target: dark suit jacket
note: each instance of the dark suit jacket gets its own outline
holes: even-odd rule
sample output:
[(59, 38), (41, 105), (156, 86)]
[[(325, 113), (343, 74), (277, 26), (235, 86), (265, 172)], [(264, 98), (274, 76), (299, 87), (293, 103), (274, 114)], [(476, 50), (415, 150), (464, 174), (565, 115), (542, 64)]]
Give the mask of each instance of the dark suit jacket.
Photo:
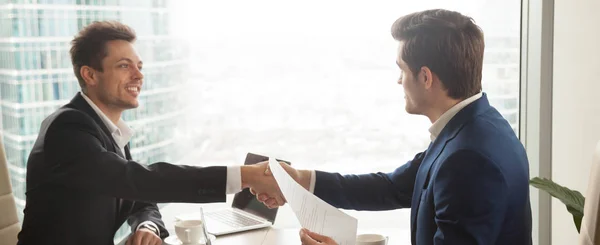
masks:
[(448, 245), (452, 244), (461, 245), (475, 244), (482, 245), (531, 245), (531, 212), (529, 196), (529, 168), (525, 150), (508, 123), (488, 102), (485, 93), (483, 97), (468, 105), (455, 115), (425, 152), (417, 154), (414, 159), (401, 166), (391, 173), (379, 173), (360, 175), (342, 175), (317, 171), (315, 194), (327, 202), (339, 208), (362, 210), (387, 210), (401, 208), (411, 208), (411, 227), (412, 244), (418, 245), (441, 244)]
[(160, 162), (146, 166), (131, 160), (128, 147), (124, 157), (104, 123), (83, 97), (78, 93), (72, 101), (49, 116), (42, 123), (39, 135), (28, 158), (27, 169), (26, 204), (22, 229), (18, 236), (20, 245), (56, 244), (67, 245), (101, 245), (112, 244), (116, 230), (127, 220), (134, 230), (139, 223), (148, 220), (158, 224), (162, 238), (168, 235), (155, 202), (188, 202), (193, 203), (225, 201), (226, 167), (208, 167), (204, 168), (174, 165)]

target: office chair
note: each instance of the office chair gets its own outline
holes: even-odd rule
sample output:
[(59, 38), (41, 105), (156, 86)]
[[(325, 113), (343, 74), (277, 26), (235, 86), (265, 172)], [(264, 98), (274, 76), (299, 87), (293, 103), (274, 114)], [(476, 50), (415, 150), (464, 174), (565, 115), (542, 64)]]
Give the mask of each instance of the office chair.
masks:
[(2, 137), (0, 134), (0, 244), (17, 244), (17, 235), (20, 230), (20, 224), (18, 218), (10, 181), (8, 173), (8, 165), (2, 141)]

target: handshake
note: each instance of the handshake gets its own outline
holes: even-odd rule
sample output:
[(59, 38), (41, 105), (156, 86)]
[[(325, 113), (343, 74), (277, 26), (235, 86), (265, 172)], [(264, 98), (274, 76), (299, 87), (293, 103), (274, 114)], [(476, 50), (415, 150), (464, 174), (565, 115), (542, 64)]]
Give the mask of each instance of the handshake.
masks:
[[(270, 208), (275, 208), (284, 205), (286, 201), (279, 187), (268, 166), (268, 161), (264, 161), (256, 164), (241, 166), (242, 185), (242, 189), (250, 188), (251, 193), (255, 195), (260, 202)], [(298, 170), (283, 162), (279, 162), (280, 164), (291, 177), (303, 187), (308, 190), (310, 185), (311, 171), (307, 170)]]
[[(264, 161), (253, 165), (245, 165), (241, 166), (242, 184), (242, 188), (250, 188), (251, 193), (255, 195), (257, 199), (269, 208), (275, 208), (284, 205), (286, 201), (268, 165), (268, 161)], [(315, 233), (305, 229), (300, 229), (300, 239), (304, 245), (338, 245), (332, 238)], [(283, 169), (297, 182), (303, 187), (308, 190), (310, 187), (312, 170), (298, 170), (283, 162), (279, 162)]]

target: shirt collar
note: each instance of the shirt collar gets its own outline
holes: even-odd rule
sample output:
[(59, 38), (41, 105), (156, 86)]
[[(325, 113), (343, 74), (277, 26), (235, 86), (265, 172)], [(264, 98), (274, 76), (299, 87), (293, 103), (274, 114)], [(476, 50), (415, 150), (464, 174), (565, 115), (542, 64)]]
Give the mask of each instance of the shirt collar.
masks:
[(439, 135), (443, 129), (447, 124), (458, 112), (471, 103), (482, 97), (482, 92), (478, 93), (460, 102), (452, 107), (440, 116), (440, 118), (434, 122), (432, 126), (429, 129), (431, 141), (435, 141), (435, 140)]
[(116, 125), (102, 112), (98, 106), (93, 103), (93, 101), (82, 92), (80, 92), (81, 95), (98, 115), (109, 130), (119, 147), (123, 148), (129, 141), (133, 135), (134, 131), (120, 118)]

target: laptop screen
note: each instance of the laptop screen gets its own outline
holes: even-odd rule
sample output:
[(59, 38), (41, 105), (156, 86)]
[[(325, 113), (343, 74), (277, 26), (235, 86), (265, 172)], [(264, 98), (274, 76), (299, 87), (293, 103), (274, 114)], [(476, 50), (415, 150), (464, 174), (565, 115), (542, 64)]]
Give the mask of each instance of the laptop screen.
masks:
[[(248, 189), (244, 189), (244, 190), (236, 194), (233, 201), (232, 206), (233, 207), (263, 218), (273, 223), (276, 217), (278, 208), (270, 209), (256, 199), (256, 198)], [(245, 160), (245, 165), (253, 164), (265, 161), (268, 161), (268, 157), (255, 154), (251, 153), (248, 153)], [(289, 162), (282, 160), (277, 159), (278, 161), (282, 161), (290, 164)]]

